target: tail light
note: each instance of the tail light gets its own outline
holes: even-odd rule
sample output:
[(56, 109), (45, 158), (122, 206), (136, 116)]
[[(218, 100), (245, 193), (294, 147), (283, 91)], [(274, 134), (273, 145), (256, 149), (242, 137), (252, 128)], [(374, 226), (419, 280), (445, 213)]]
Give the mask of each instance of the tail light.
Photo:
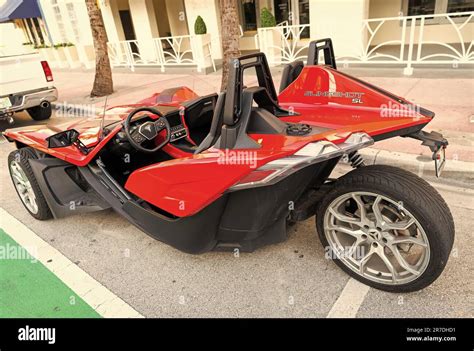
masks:
[(46, 80), (49, 82), (53, 81), (53, 77), (52, 72), (47, 61), (41, 61), (41, 63), (45, 76)]
[(368, 134), (361, 132), (351, 134), (343, 143), (337, 145), (325, 140), (309, 143), (292, 155), (272, 161), (256, 169), (242, 179), (236, 184), (229, 188), (230, 191), (238, 190), (273, 184), (283, 178), (309, 165), (329, 160), (373, 144), (373, 140)]

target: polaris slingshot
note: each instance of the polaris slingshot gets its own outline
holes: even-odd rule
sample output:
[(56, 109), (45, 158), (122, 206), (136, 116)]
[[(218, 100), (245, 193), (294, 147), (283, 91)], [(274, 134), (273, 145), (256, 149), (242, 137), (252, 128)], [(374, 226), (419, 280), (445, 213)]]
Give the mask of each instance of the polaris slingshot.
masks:
[[(277, 95), (265, 56), (259, 53), (239, 57), (229, 63), (230, 75), (227, 91), (201, 97), (186, 87), (168, 89), (135, 104), (110, 108), (95, 118), (10, 129), (3, 134), (18, 148), (9, 155), (8, 164), (14, 186), (27, 211), (35, 218), (41, 220), (109, 208), (113, 209), (149, 235), (182, 251), (194, 254), (215, 250), (236, 250), (250, 252), (262, 246), (282, 242), (287, 238), (287, 226), (315, 215), (316, 231), (335, 263), (356, 279), (375, 288), (395, 292), (415, 291), (428, 286), (441, 274), (447, 262), (454, 240), (453, 218), (444, 200), (428, 183), (410, 172), (390, 166), (365, 164), (358, 151), (378, 141), (397, 136), (415, 138), (432, 149), (437, 174), (442, 170), (447, 142), (440, 134), (421, 130), (435, 117), (433, 113), (388, 92), (337, 70), (331, 40), (325, 39), (310, 43), (307, 63), (295, 62), (284, 67), (280, 91)], [(340, 160), (345, 160), (355, 168), (337, 180), (329, 177)], [(245, 86), (246, 70), (255, 70), (258, 86)], [(324, 62), (318, 63), (319, 56), (324, 57)]]

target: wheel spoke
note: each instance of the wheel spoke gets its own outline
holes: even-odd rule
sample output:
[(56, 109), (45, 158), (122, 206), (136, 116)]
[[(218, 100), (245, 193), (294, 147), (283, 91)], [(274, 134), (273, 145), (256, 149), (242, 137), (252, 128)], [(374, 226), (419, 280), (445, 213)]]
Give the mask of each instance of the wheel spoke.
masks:
[(365, 220), (367, 216), (366, 213), (365, 205), (361, 197), (360, 196), (353, 193), (352, 196), (352, 197), (357, 204), (358, 207), (360, 211), (360, 215), (361, 221)]
[(25, 186), (24, 185), (20, 183), (17, 183), (15, 184), (19, 192), (19, 193), (23, 194), (26, 190)]
[(425, 242), (418, 238), (410, 236), (399, 236), (392, 240), (391, 243), (394, 245), (407, 243), (410, 244), (415, 244), (423, 247), (427, 247), (428, 246)]
[(23, 178), (16, 172), (14, 172), (13, 171), (12, 176), (17, 182), (22, 183), (24, 182)]
[(394, 282), (395, 283), (397, 279), (397, 273), (393, 265), (389, 259), (385, 254), (384, 249), (383, 247), (379, 247), (381, 248), (377, 250), (377, 254), (381, 259), (385, 265), (389, 270), (392, 276), (392, 282)]
[(406, 230), (410, 227), (415, 223), (415, 220), (412, 218), (409, 219), (392, 223), (390, 223), (386, 222), (385, 227), (386, 229), (397, 230)]
[(390, 249), (394, 255), (395, 258), (401, 267), (407, 271), (414, 275), (419, 275), (420, 273), (404, 259), (396, 245), (392, 245), (391, 247), (390, 245)]
[(28, 198), (29, 200), (31, 205), (35, 212), (36, 211), (37, 211), (38, 206), (37, 208), (36, 198), (34, 197), (30, 197)]
[(382, 215), (379, 205), (381, 200), (382, 200), (381, 196), (377, 196), (372, 205), (372, 210), (374, 214), (376, 221), (377, 225), (381, 226), (385, 224)]
[(27, 209), (34, 213), (38, 213), (38, 205), (36, 200), (36, 196), (29, 180), (22, 168), (16, 161), (12, 161), (10, 164), (11, 175), (13, 180), (14, 185), (18, 193), (20, 198)]
[(363, 225), (362, 224), (361, 221), (357, 218), (350, 217), (346, 215), (342, 214), (338, 212), (332, 208), (329, 208), (329, 212), (337, 219), (343, 222), (349, 223), (351, 224), (355, 224), (359, 226)]
[(360, 236), (357, 238), (356, 239), (348, 250), (346, 256), (351, 258), (359, 246), (364, 242), (366, 242), (367, 239)]
[(375, 252), (372, 247), (368, 250), (370, 251), (359, 261), (359, 268), (360, 274), (364, 275), (364, 270), (365, 266)]
[(357, 238), (358, 238), (364, 233), (360, 230), (352, 230), (352, 229), (340, 226), (331, 226), (326, 229), (330, 230), (333, 230), (347, 234)]
[(24, 193), (20, 193), (20, 197), (24, 203), (27, 203), (28, 196), (27, 194), (23, 192)]

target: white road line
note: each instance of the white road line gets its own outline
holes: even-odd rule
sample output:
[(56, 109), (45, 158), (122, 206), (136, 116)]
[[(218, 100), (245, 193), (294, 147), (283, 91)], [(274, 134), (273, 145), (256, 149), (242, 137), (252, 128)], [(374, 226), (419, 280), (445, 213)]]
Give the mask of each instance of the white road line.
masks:
[(336, 302), (332, 307), (326, 318), (355, 318), (357, 313), (367, 294), (370, 289), (370, 287), (359, 282), (351, 277), (347, 283)]
[(33, 256), (44, 265), (79, 296), (98, 313), (102, 316), (108, 318), (142, 318), (144, 317), (116, 295), (77, 266), (61, 253), (38, 236), (21, 222), (0, 207), (0, 227), (18, 243), (26, 249)]

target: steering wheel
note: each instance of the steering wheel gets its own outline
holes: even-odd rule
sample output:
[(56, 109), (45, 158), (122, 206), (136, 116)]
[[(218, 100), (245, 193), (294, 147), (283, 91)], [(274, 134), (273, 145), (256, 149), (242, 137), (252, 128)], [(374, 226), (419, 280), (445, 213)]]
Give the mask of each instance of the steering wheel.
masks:
[[(123, 123), (124, 131), (128, 140), (133, 147), (142, 152), (149, 153), (153, 153), (157, 151), (167, 144), (170, 140), (171, 132), (169, 123), (165, 117), (156, 109), (149, 107), (141, 107), (132, 111), (127, 117)], [(141, 124), (137, 124), (137, 128), (131, 131), (132, 124), (131, 120), (137, 113), (147, 111), (160, 117), (155, 120), (149, 120)], [(143, 146), (145, 142), (155, 139), (158, 134), (166, 128), (167, 135), (165, 141), (153, 148)]]

